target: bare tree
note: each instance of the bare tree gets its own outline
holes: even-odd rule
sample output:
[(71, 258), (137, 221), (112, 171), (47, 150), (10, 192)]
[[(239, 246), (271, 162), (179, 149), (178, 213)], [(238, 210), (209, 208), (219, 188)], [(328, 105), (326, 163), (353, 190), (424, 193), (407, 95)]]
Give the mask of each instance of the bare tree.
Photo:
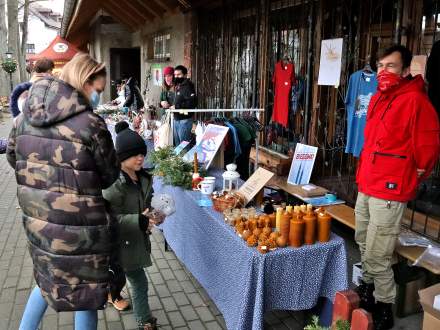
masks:
[[(7, 38), (6, 15), (6, 0), (0, 0), (0, 59), (3, 59), (4, 55), (7, 50)], [(0, 96), (6, 96), (10, 94), (9, 87), (9, 80), (8, 76), (4, 71), (4, 70), (0, 68)]]
[(24, 0), (23, 5), (23, 21), (22, 26), (21, 41), (21, 45), (20, 49), (21, 55), (19, 58), (20, 60), (20, 76), (22, 81), (26, 79), (27, 75), (26, 68), (26, 62), (27, 46), (28, 28), (29, 12), (29, 8), (30, 0)]
[[(18, 64), (20, 64), (20, 57), (22, 56), (20, 47), (19, 36), (18, 11), (18, 0), (7, 0), (8, 27), (8, 49), (14, 53), (16, 59), (18, 59)], [(20, 68), (13, 74), (13, 78), (14, 84), (18, 83), (21, 79), (20, 74)]]

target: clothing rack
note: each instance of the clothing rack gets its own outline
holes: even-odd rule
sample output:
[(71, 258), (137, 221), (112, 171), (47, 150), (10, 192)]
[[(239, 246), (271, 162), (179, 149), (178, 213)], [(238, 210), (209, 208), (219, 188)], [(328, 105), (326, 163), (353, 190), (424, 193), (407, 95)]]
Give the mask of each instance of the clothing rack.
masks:
[[(248, 108), (250, 109), (172, 109), (174, 110), (167, 109), (166, 111), (171, 114), (171, 131), (174, 132), (174, 113), (210, 113), (233, 112), (241, 113), (248, 112), (253, 112), (257, 114), (260, 113), (264, 112), (264, 109)], [(259, 146), (260, 132), (258, 131), (255, 133), (257, 134), (256, 143), (255, 148), (256, 146), (256, 159), (255, 164), (256, 162), (255, 168), (258, 168), (259, 152)], [(257, 116), (257, 119), (259, 119), (259, 116)]]

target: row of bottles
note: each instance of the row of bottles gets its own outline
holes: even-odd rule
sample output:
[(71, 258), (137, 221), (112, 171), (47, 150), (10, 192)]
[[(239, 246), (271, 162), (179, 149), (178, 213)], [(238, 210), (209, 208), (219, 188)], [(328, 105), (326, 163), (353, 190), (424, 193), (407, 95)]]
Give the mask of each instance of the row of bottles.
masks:
[(324, 210), (318, 209), (315, 214), (312, 205), (304, 205), (292, 207), (287, 205), (286, 209), (278, 208), (275, 217), (275, 222), (276, 228), (291, 247), (299, 247), (304, 244), (309, 245), (313, 244), (317, 241), (322, 243), (329, 241), (330, 237), (331, 217)]

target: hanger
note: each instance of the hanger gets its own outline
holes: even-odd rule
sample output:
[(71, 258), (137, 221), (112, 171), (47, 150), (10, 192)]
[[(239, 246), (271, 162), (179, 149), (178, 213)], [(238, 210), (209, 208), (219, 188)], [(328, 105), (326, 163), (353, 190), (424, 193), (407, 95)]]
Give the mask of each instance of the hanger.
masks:
[(366, 63), (363, 69), (362, 70), (363, 72), (368, 73), (372, 73), (374, 72), (371, 67), (370, 63), (370, 59), (371, 57), (372, 56), (368, 55), (365, 61), (366, 61)]

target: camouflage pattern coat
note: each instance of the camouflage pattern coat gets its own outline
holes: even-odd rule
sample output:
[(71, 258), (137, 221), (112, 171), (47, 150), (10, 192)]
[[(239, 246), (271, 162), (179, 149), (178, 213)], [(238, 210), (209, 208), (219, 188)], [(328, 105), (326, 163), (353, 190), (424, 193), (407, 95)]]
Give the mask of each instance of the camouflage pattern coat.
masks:
[(106, 203), (102, 196), (102, 189), (108, 188), (118, 178), (120, 169), (111, 137), (102, 118), (94, 114), (87, 100), (67, 83), (54, 78), (45, 78), (33, 84), (23, 110), (10, 134), (7, 155), (10, 165), (15, 168), (19, 203), (23, 212), (23, 222), (33, 263), (35, 279), (49, 305), (58, 311), (97, 309), (103, 308), (107, 299), (109, 262), (112, 249), (111, 229), (116, 223), (107, 211)]
[(138, 174), (140, 186), (132, 181), (127, 174), (122, 171), (119, 177), (111, 187), (103, 191), (103, 196), (108, 201), (112, 211), (118, 221), (117, 232), (118, 252), (117, 254), (118, 258), (117, 262), (123, 267), (125, 271), (131, 271), (150, 266), (152, 265), (150, 257), (151, 245), (149, 235), (139, 229), (139, 216), (146, 208), (150, 208), (153, 191), (153, 177), (142, 169)]

